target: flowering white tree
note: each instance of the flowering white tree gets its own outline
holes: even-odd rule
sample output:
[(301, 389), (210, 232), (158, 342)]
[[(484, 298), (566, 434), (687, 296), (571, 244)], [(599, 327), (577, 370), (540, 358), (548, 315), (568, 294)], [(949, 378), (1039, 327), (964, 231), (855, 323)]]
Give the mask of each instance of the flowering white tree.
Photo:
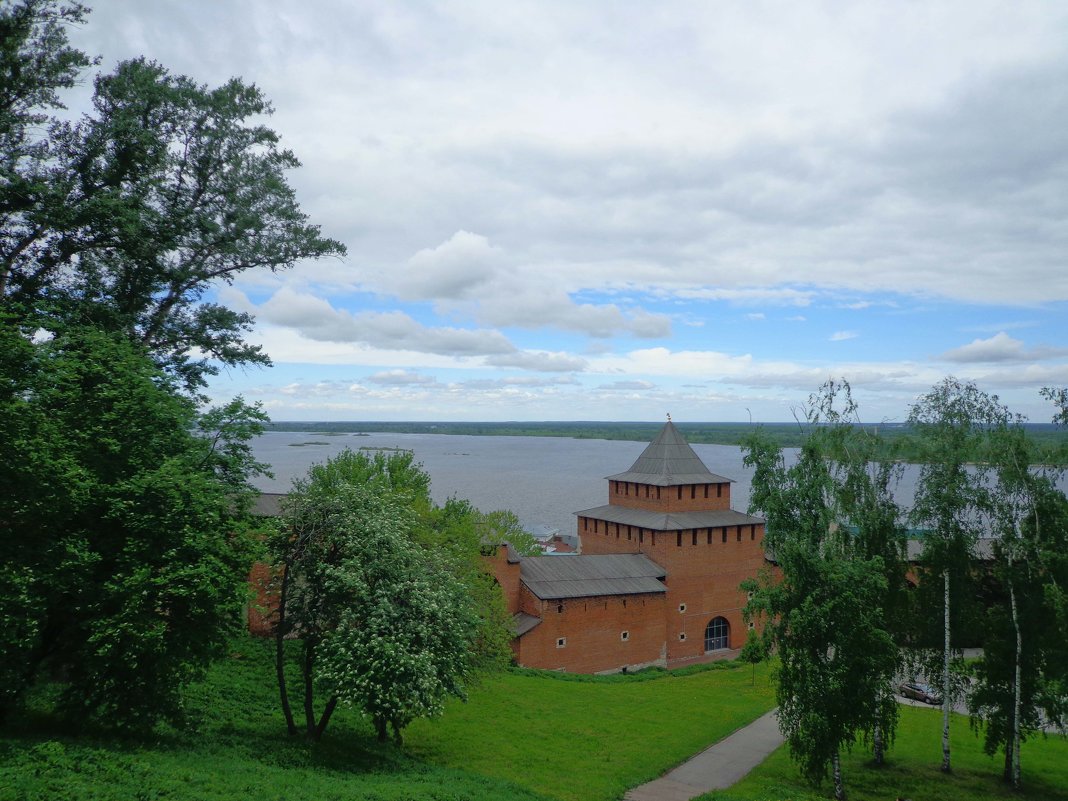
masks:
[[(414, 535), (420, 523), (417, 499), (374, 480), (359, 482), (337, 480), (345, 466), (331, 463), (292, 494), (284, 526), (273, 545), (283, 572), (278, 627), (278, 674), (283, 708), (290, 733), (297, 734), (285, 678), (282, 643), (289, 634), (302, 641), (303, 701), (308, 739), (320, 739), (338, 703), (356, 708), (372, 719), (379, 739), (386, 740), (390, 729), (399, 745), (403, 728), (415, 718), (439, 715), (449, 694), (462, 697), (480, 621), (469, 590), (439, 552), (422, 547)], [(317, 720), (314, 699), (317, 691), (327, 700)], [(360, 459), (350, 452), (338, 459)]]

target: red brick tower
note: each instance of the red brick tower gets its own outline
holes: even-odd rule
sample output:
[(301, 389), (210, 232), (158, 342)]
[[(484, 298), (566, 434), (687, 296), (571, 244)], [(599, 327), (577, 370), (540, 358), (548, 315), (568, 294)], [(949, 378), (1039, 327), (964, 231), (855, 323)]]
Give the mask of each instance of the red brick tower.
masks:
[(666, 570), (666, 621), (668, 663), (697, 658), (710, 653), (740, 648), (746, 640), (746, 627), (740, 612), (747, 599), (738, 586), (745, 578), (754, 577), (765, 563), (763, 548), (764, 520), (730, 509), (730, 479), (711, 473), (670, 420), (627, 472), (606, 477), (609, 483), (609, 504), (576, 513), (583, 554), (641, 553)]

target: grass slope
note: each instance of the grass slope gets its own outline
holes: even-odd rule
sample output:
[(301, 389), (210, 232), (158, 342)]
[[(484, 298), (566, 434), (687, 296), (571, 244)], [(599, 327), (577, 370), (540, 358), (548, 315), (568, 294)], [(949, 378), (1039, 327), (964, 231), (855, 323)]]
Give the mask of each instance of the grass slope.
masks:
[(443, 718), (413, 724), (407, 739), (412, 753), (438, 765), (464, 765), (478, 774), (507, 779), (563, 801), (596, 801), (620, 798), (626, 789), (654, 778), (773, 707), (773, 691), (764, 668), (757, 671), (755, 683), (747, 666), (719, 662), (704, 671), (660, 674), (654, 680), (640, 681), (641, 677), (604, 677), (580, 682), (555, 674), (506, 674), (495, 677), (473, 692), (469, 704), (452, 704)]
[(370, 726), (352, 711), (338, 710), (322, 743), (312, 746), (286, 736), (277, 703), (269, 643), (246, 638), (187, 695), (191, 726), (182, 730), (162, 729), (149, 740), (126, 740), (98, 732), (74, 735), (47, 711), (46, 699), (39, 696), (28, 713), (0, 732), (0, 800), (82, 801), (184, 800), (327, 801), (331, 799), (390, 801), (459, 801), (463, 799), (559, 801), (618, 798), (626, 788), (654, 776), (771, 707), (772, 692), (765, 673), (759, 672), (753, 685), (746, 667), (576, 680), (530, 672), (511, 672), (492, 677), (473, 689), (468, 702), (451, 704), (444, 718), (411, 726), (405, 750), (375, 743)]
[[(842, 767), (849, 801), (891, 801), (900, 797), (914, 800), (971, 801), (978, 799), (1032, 799), (1044, 801), (1068, 801), (1068, 741), (1059, 736), (1039, 737), (1024, 744), (1021, 750), (1024, 788), (1018, 793), (1001, 782), (1002, 756), (989, 757), (983, 753), (981, 741), (969, 727), (967, 718), (956, 716), (952, 722), (951, 739), (953, 773), (941, 774), (941, 711), (906, 706), (901, 708), (901, 722), (896, 742), (882, 768), (874, 767), (866, 750), (859, 746), (844, 759)], [(829, 782), (816, 790), (804, 784), (784, 745), (743, 780), (728, 790), (700, 796), (701, 801), (820, 801), (833, 797), (833, 789)]]

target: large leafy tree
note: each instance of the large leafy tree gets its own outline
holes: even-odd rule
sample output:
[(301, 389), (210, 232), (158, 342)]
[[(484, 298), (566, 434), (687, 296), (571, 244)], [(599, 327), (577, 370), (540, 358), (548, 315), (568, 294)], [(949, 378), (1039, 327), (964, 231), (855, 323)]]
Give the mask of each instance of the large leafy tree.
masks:
[(283, 270), (301, 259), (343, 253), (341, 244), (323, 237), (301, 211), (285, 176), (299, 162), (260, 121), (272, 109), (258, 89), (238, 79), (210, 89), (144, 58), (125, 62), (95, 80), (92, 111), (73, 123), (58, 118), (63, 91), (81, 79), (92, 60), (68, 43), (67, 26), (84, 23), (89, 9), (72, 0), (12, 0), (0, 4), (0, 401), (0, 526), (10, 547), (0, 581), (0, 713), (14, 706), (43, 668), (68, 679), (65, 704), (114, 723), (139, 726), (179, 711), (180, 689), (216, 653), (235, 621), (244, 595), (248, 554), (241, 531), (250, 475), (261, 469), (247, 446), (266, 416), (239, 399), (207, 413), (197, 408), (207, 378), (223, 365), (267, 363), (267, 355), (243, 340), (253, 318), (211, 302), (211, 291), (251, 269)]
[[(52, 329), (72, 321), (121, 331), (146, 346), (157, 362), (195, 392), (221, 364), (269, 363), (265, 353), (242, 340), (253, 318), (204, 299), (212, 287), (253, 269), (283, 270), (300, 260), (345, 252), (341, 243), (323, 237), (300, 209), (284, 174), (300, 165), (293, 153), (280, 147), (278, 135), (255, 120), (272, 112), (259, 89), (236, 78), (213, 90), (143, 58), (120, 63), (112, 73), (96, 77), (92, 111), (74, 124), (46, 117), (41, 106), (57, 104), (57, 90), (73, 81), (87, 60), (67, 45), (61, 25), (64, 20), (81, 20), (86, 10), (79, 5), (42, 0), (24, 0), (0, 12), (0, 22), (12, 39), (4, 45), (8, 75), (29, 76), (11, 83), (6, 137), (0, 130), (0, 160), (11, 183), (0, 201), (4, 235), (0, 240), (0, 297), (5, 307), (19, 313), (28, 327)], [(33, 135), (46, 122), (45, 136)]]
[(373, 455), (347, 450), (324, 464), (313, 466), (307, 479), (295, 482), (279, 532), (270, 547), (281, 574), (276, 632), (277, 670), (281, 701), (289, 733), (299, 733), (285, 668), (285, 639), (299, 637), (305, 737), (320, 739), (338, 703), (357, 708), (371, 719), (381, 740), (391, 732), (399, 743), (404, 727), (414, 718), (440, 714), (446, 696), (461, 696), (474, 668), (489, 661), (493, 649), (503, 650), (503, 638), (493, 635), (493, 628), (503, 630), (503, 621), (475, 604), (491, 587), (474, 567), (479, 552), (474, 535), (474, 511), (465, 502), (451, 501), (439, 511), (429, 499), (429, 478), (406, 452)]
[(0, 609), (0, 715), (15, 706), (35, 679), (44, 673), (64, 677), (63, 707), (107, 724), (144, 729), (161, 717), (177, 718), (181, 710), (180, 689), (220, 653), (239, 621), (245, 593), (240, 580), (251, 555), (238, 513), (240, 493), (217, 478), (245, 453), (242, 433), (221, 429), (217, 436), (233, 454), (217, 454), (192, 431), (196, 414), (191, 401), (171, 391), (170, 383), (140, 348), (119, 334), (71, 328), (47, 343), (30, 344), (12, 327), (0, 327), (0, 458), (7, 467), (0, 472), (0, 524), (6, 541)]

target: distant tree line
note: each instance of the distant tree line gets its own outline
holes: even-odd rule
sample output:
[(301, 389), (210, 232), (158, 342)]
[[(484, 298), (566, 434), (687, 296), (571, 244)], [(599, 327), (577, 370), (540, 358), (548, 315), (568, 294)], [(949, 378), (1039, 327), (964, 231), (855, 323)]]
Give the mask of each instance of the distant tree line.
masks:
[[(659, 431), (663, 423), (635, 422), (549, 421), (539, 422), (424, 422), (332, 421), (272, 421), (265, 428), (270, 431), (321, 433), (400, 433), (487, 436), (540, 436), (649, 442)], [(758, 431), (763, 439), (781, 448), (801, 448), (813, 429), (825, 424), (804, 420), (799, 423), (674, 422), (689, 443), (743, 446)], [(854, 421), (854, 428), (879, 436), (874, 438), (880, 459), (916, 462), (923, 456), (910, 423), (865, 423)], [(1036, 448), (1036, 458), (1043, 462), (1056, 463), (1064, 458), (1061, 445), (1065, 440), (1065, 432), (1053, 424), (1023, 423), (1020, 429)]]

